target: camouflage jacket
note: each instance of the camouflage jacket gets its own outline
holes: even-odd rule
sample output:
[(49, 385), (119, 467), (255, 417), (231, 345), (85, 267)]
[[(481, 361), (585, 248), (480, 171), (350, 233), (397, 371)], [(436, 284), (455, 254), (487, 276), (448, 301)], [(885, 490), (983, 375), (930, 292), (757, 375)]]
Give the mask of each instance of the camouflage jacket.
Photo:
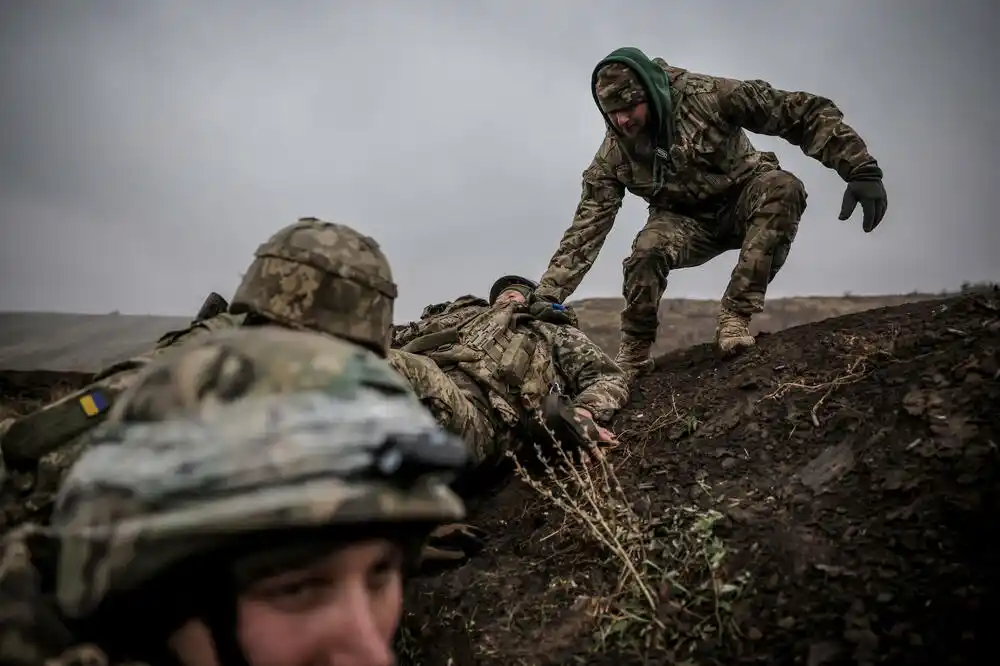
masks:
[(164, 334), (149, 351), (139, 356), (113, 365), (97, 373), (89, 385), (5, 425), (0, 436), (0, 529), (7, 529), (26, 520), (47, 521), (51, 500), (65, 472), (79, 454), (86, 434), (103, 420), (114, 401), (135, 379), (149, 362), (169, 351), (199, 340), (215, 331), (239, 327), (245, 317), (224, 313), (206, 320), (195, 321), (187, 328)]
[(596, 421), (607, 422), (629, 399), (628, 383), (622, 370), (604, 351), (581, 331), (573, 326), (552, 324), (518, 316), (515, 308), (491, 308), (485, 300), (469, 295), (452, 301), (426, 307), (419, 320), (393, 329), (392, 347), (398, 349), (435, 335), (454, 332), (456, 339), (417, 352), (429, 357), (442, 367), (457, 367), (485, 390), (501, 398), (515, 411), (538, 408), (543, 397), (554, 389), (572, 399), (574, 406), (585, 408), (592, 413)]
[(20, 529), (6, 534), (0, 543), (0, 665), (9, 666), (139, 666), (143, 664), (112, 664), (102, 650), (94, 644), (79, 642), (74, 636), (60, 613), (52, 595), (44, 593), (42, 581), (30, 535), (39, 533), (36, 526), (25, 525)]
[(598, 255), (620, 209), (626, 190), (654, 206), (713, 224), (719, 214), (755, 175), (781, 167), (775, 153), (755, 150), (745, 131), (783, 138), (840, 175), (846, 182), (857, 169), (877, 164), (862, 138), (844, 121), (842, 112), (831, 100), (805, 92), (782, 91), (761, 80), (743, 81), (700, 74), (667, 65), (660, 57), (652, 62), (668, 71), (674, 105), (675, 133), (661, 184), (653, 180), (653, 151), (638, 151), (621, 140), (609, 128), (593, 160), (583, 173), (582, 194), (570, 227), (565, 232), (540, 281), (539, 294), (561, 302), (576, 290)]

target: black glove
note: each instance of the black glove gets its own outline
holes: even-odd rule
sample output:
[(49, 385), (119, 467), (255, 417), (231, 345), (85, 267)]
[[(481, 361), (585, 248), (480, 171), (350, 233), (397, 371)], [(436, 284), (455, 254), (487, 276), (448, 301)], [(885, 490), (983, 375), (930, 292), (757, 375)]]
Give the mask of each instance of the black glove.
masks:
[(844, 193), (839, 220), (845, 220), (849, 219), (860, 202), (863, 210), (863, 231), (868, 233), (874, 230), (882, 220), (887, 210), (887, 195), (882, 180), (882, 170), (876, 166), (865, 166), (853, 172)]

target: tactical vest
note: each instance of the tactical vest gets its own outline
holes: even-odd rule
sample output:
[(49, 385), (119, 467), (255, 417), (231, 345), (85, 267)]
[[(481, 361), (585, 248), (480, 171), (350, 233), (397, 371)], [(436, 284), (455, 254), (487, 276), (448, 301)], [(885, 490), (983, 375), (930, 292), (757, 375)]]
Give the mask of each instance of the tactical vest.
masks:
[[(29, 465), (37, 462), (50, 453), (72, 449), (72, 443), (103, 421), (118, 396), (128, 388), (149, 362), (167, 351), (220, 330), (238, 327), (244, 318), (225, 313), (209, 319), (195, 322), (187, 328), (164, 334), (150, 351), (137, 357), (112, 365), (96, 374), (90, 385), (13, 422), (0, 439), (0, 451), (8, 467)], [(60, 464), (67, 465), (76, 456), (68, 455), (69, 460), (61, 460)]]
[(486, 407), (497, 411), (511, 426), (524, 421), (526, 411), (540, 409), (545, 396), (558, 388), (558, 379), (552, 357), (552, 351), (543, 332), (538, 329), (534, 318), (513, 308), (491, 308), (482, 302), (469, 304), (455, 311), (440, 313), (440, 325), (428, 327), (428, 332), (405, 345), (401, 350), (424, 355), (431, 359), (459, 385)]

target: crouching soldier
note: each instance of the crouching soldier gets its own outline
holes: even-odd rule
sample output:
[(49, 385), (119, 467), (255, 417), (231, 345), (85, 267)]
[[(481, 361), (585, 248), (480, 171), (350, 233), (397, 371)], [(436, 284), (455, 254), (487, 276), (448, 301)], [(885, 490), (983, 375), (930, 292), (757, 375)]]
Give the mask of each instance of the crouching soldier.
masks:
[(616, 359), (632, 378), (652, 367), (650, 352), (657, 335), (658, 309), (671, 270), (696, 267), (727, 251), (740, 251), (719, 310), (716, 343), (720, 355), (735, 354), (756, 344), (750, 329), (751, 317), (762, 311), (768, 286), (786, 262), (808, 199), (803, 182), (782, 167), (774, 154), (755, 149), (746, 131), (781, 137), (838, 174), (846, 185), (839, 219), (847, 220), (860, 202), (863, 209), (863, 230), (870, 233), (880, 224), (888, 208), (882, 170), (859, 134), (844, 121), (842, 112), (831, 100), (803, 91), (783, 91), (762, 80), (743, 81), (693, 72), (647, 56), (637, 48), (625, 47), (608, 54), (593, 70), (590, 90), (607, 127), (604, 139), (583, 175), (582, 191), (571, 226), (566, 230), (541, 279), (537, 297), (561, 302), (575, 291), (597, 258), (628, 191), (649, 203), (649, 220), (634, 240), (631, 254), (624, 262), (620, 349)]

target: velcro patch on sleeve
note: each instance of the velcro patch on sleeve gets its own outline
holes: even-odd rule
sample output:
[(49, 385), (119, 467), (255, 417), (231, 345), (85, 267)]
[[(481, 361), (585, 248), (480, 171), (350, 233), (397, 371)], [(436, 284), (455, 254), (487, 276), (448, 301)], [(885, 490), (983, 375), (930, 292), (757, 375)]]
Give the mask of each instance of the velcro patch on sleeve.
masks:
[(107, 410), (110, 406), (110, 401), (106, 395), (100, 390), (94, 390), (78, 398), (78, 403), (84, 413), (88, 418), (98, 416)]

